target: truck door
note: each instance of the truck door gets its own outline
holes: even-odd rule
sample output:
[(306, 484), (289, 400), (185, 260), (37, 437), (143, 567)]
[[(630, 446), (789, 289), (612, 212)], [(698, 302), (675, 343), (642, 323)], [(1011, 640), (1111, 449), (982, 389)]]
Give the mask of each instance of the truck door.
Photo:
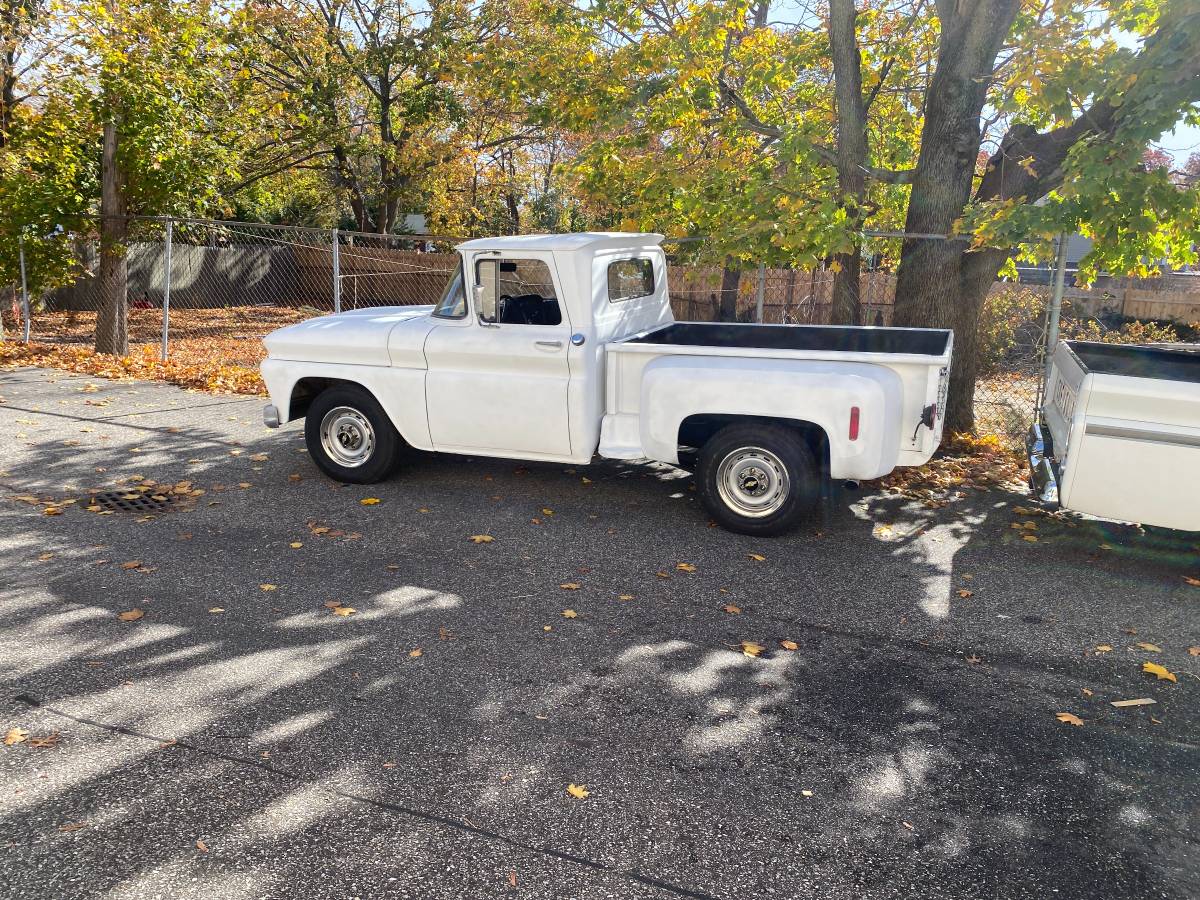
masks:
[(571, 329), (550, 252), (515, 252), (477, 255), (466, 278), (468, 307), (464, 320), (439, 323), (428, 335), (424, 348), (427, 365), (426, 390), (429, 429), (434, 447), (440, 451), (488, 451), (498, 454), (562, 457), (571, 455), (568, 415), (568, 352)]

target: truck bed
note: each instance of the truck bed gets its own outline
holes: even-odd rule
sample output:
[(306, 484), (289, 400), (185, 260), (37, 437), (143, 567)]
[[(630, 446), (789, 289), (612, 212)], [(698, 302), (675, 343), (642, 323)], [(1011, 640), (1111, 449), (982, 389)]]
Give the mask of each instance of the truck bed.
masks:
[(951, 332), (924, 329), (781, 325), (759, 325), (724, 323), (678, 322), (630, 339), (623, 343), (746, 349), (789, 350), (816, 352), (907, 354), (923, 356), (940, 356), (946, 352)]
[(1066, 341), (1067, 346), (1085, 372), (1143, 378), (1200, 383), (1200, 345), (1194, 350), (1131, 345), (1116, 345), (1094, 342)]

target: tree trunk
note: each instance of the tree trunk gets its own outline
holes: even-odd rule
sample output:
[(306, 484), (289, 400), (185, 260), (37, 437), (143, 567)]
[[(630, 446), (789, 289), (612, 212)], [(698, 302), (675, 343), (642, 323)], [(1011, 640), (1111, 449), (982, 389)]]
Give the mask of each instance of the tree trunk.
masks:
[(737, 301), (742, 273), (735, 260), (728, 258), (723, 269), (722, 276), (720, 302), (718, 312), (718, 321), (725, 322), (735, 322), (737, 318)]
[[(949, 235), (970, 198), (973, 175), (981, 141), (980, 118), (989, 80), (980, 74), (992, 72), (1002, 40), (1009, 31), (1020, 2), (1006, 0), (962, 6), (948, 1), (938, 5), (942, 28), (936, 68), (926, 96), (920, 152), (908, 205), (905, 232), (916, 234)], [(1007, 254), (1002, 250), (968, 251), (968, 241), (910, 237), (904, 241), (897, 278), (894, 325), (953, 329), (956, 333), (945, 422), (949, 431), (969, 431), (974, 427), (973, 400), (975, 379), (978, 318), (987, 289)]]
[[(855, 0), (830, 0), (829, 35), (834, 72), (834, 91), (837, 120), (836, 149), (835, 154), (841, 205), (847, 210), (847, 227), (857, 231), (861, 229), (863, 218), (862, 206), (866, 191), (865, 165), (867, 161), (866, 106), (862, 91), (861, 54), (857, 45)], [(861, 325), (860, 295), (861, 247), (856, 243), (853, 250), (836, 255), (830, 320), (832, 324)]]
[(95, 337), (96, 352), (123, 356), (128, 354), (127, 253), (125, 242), (128, 230), (123, 176), (118, 157), (118, 131), (117, 116), (114, 111), (104, 126), (103, 137), (101, 176), (101, 230), (98, 281), (99, 304)]

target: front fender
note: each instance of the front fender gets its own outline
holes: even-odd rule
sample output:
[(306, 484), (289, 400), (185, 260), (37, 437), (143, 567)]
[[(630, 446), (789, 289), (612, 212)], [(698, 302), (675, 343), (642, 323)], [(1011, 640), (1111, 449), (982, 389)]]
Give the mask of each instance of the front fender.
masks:
[(260, 370), (281, 423), (286, 423), (296, 417), (290, 405), (295, 385), (303, 378), (327, 378), (358, 384), (371, 392), (406, 442), (419, 449), (432, 450), (425, 405), (425, 369), (330, 363), (317, 363), (268, 358), (261, 363)]
[[(828, 438), (831, 477), (862, 479), (880, 477), (895, 468), (899, 449), (902, 387), (899, 376), (887, 367), (868, 364), (817, 361), (686, 356), (665, 356), (650, 362), (642, 372), (639, 422), (641, 446), (649, 458), (677, 464), (680, 424), (692, 415), (724, 415), (786, 419), (813, 423), (822, 429)], [(850, 440), (850, 409), (860, 408), (858, 439)]]

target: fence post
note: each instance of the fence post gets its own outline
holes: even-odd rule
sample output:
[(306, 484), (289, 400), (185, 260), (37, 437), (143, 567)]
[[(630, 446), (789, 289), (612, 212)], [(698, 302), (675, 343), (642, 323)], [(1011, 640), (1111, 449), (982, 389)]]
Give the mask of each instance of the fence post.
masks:
[(165, 224), (165, 250), (162, 319), (161, 354), (161, 360), (165, 362), (168, 358), (168, 346), (170, 307), (170, 300), (172, 256), (173, 219), (167, 218)]
[(758, 269), (757, 291), (756, 298), (756, 322), (762, 324), (764, 320), (765, 269), (765, 262), (760, 262)]
[(27, 344), (30, 342), (31, 332), (30, 311), (27, 282), (23, 235), (19, 235), (19, 263), (21, 283), (21, 294), (23, 325), (23, 342)]
[(1045, 364), (1043, 383), (1048, 378), (1051, 366), (1053, 353), (1058, 341), (1060, 316), (1065, 283), (1065, 278), (1068, 237), (1067, 233), (1061, 233), (1058, 238), (1053, 289), (1050, 307), (1048, 311)]
[(333, 283), (333, 293), (334, 313), (341, 313), (341, 291), (340, 276), (339, 253), (339, 231), (336, 227), (332, 229), (332, 261)]

